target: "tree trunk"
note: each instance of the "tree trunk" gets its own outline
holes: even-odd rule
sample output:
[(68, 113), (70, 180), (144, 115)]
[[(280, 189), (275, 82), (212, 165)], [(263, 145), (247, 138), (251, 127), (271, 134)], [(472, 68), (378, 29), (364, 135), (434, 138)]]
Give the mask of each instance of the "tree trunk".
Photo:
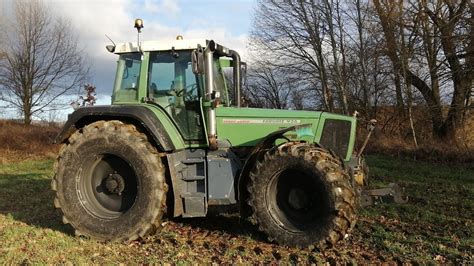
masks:
[[(341, 11), (342, 9), (338, 0), (336, 6), (338, 24), (339, 30), (339, 43), (341, 54), (342, 65), (341, 66), (341, 73), (342, 85), (343, 91), (346, 96), (346, 103), (348, 112), (348, 115), (354, 109), (352, 105), (352, 101), (350, 99), (351, 96), (349, 91), (348, 90), (347, 85), (348, 79), (347, 70), (346, 47), (344, 29), (344, 24), (343, 19), (341, 15)], [(349, 97), (348, 101), (347, 97)]]
[(446, 137), (447, 129), (443, 120), (442, 112), (442, 108), (439, 101), (436, 98), (430, 86), (426, 82), (416, 75), (407, 67), (402, 66), (403, 63), (400, 59), (397, 53), (398, 48), (398, 43), (395, 37), (395, 26), (393, 21), (391, 21), (389, 15), (395, 16), (393, 14), (389, 14), (384, 10), (380, 4), (380, 0), (374, 0), (374, 6), (380, 19), (385, 38), (387, 54), (394, 66), (395, 72), (399, 73), (405, 77), (407, 81), (416, 88), (422, 95), (427, 104), (428, 109), (429, 109), (433, 126), (433, 133), (437, 136), (442, 138)]
[[(449, 20), (442, 20), (436, 15), (429, 11), (428, 13), (432, 19), (439, 27), (441, 34), (441, 44), (450, 68), (451, 72), (454, 90), (452, 99), (447, 118), (443, 127), (443, 137), (452, 138), (456, 135), (456, 129), (462, 125), (462, 118), (464, 111), (464, 103), (466, 92), (472, 90), (473, 83), (474, 66), (472, 66), (474, 55), (474, 45), (473, 40), (474, 28), (474, 19), (471, 17), (470, 22), (470, 38), (468, 48), (466, 52), (467, 56), (465, 66), (462, 65), (457, 54), (456, 47), (453, 35), (456, 21), (460, 19), (458, 13), (462, 7), (458, 7), (458, 12), (451, 9), (450, 10)], [(470, 7), (471, 16), (474, 14), (474, 8), (472, 3)], [(463, 0), (460, 5), (466, 5), (467, 0)]]
[(320, 45), (317, 45), (317, 58), (319, 65), (319, 73), (323, 94), (324, 100), (326, 107), (326, 108), (329, 112), (333, 112), (334, 110), (334, 102), (331, 89), (330, 88), (328, 82), (327, 76), (326, 69), (323, 56), (322, 53), (322, 49)]
[(453, 98), (449, 109), (447, 118), (444, 125), (442, 133), (443, 133), (442, 137), (449, 138), (455, 138), (456, 130), (462, 126), (464, 110), (465, 102), (464, 104), (466, 92), (472, 90), (472, 78), (470, 79), (466, 77), (461, 80), (454, 81), (454, 89)]
[(23, 110), (23, 120), (24, 125), (30, 125), (32, 121), (32, 116), (31, 109), (28, 105), (24, 105)]
[(407, 84), (406, 83), (407, 89), (407, 99), (408, 115), (410, 126), (411, 131), (414, 142), (415, 148), (418, 148), (418, 143), (414, 126), (413, 116), (412, 111), (412, 106), (411, 85)]
[(361, 5), (360, 0), (356, 0), (357, 20), (357, 26), (359, 46), (358, 57), (361, 69), (361, 77), (359, 78), (361, 89), (363, 92), (363, 98), (364, 102), (363, 105), (365, 114), (367, 118), (370, 118), (370, 106), (369, 89), (367, 77), (367, 68), (366, 61), (365, 46), (363, 36), (363, 32), (364, 28), (362, 20)]
[(403, 100), (402, 87), (401, 83), (400, 76), (396, 70), (394, 68), (394, 80), (396, 96), (396, 102), (397, 112), (399, 116), (404, 117), (405, 115), (405, 109)]
[(339, 64), (339, 60), (337, 44), (335, 35), (333, 19), (333, 7), (329, 0), (325, 0), (324, 3), (325, 9), (324, 13), (326, 21), (328, 27), (328, 31), (331, 45), (334, 64), (334, 76), (335, 82), (334, 82), (337, 92), (339, 100), (340, 106), (342, 109), (343, 114), (348, 114), (348, 110), (347, 97), (341, 76), (341, 72)]

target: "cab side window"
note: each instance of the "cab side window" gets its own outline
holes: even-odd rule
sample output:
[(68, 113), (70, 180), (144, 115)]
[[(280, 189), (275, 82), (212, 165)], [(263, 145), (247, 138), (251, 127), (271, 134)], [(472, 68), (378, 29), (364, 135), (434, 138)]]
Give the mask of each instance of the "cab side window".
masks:
[(128, 101), (136, 101), (138, 96), (138, 91), (140, 74), (141, 62), (141, 55), (138, 53), (130, 53), (121, 55), (118, 62), (117, 73), (115, 83), (115, 96), (114, 100), (117, 101), (127, 102)]

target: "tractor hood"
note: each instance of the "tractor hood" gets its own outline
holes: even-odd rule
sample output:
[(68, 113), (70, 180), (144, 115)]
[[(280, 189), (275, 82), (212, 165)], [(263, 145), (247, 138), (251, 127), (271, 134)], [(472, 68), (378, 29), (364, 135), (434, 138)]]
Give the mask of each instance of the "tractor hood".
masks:
[(320, 111), (306, 111), (284, 110), (228, 107), (220, 107), (216, 108), (217, 128), (217, 134), (219, 139), (227, 139), (234, 146), (255, 146), (264, 138), (270, 134), (279, 130), (297, 125), (308, 125), (308, 130), (302, 135), (295, 132), (288, 132), (285, 136), (290, 140), (298, 141), (317, 142), (336, 151), (343, 158), (348, 160), (352, 153), (355, 136), (356, 118), (354, 117)]
[(277, 120), (280, 118), (288, 118), (315, 119), (319, 119), (319, 118), (323, 112), (321, 111), (307, 111), (293, 110), (271, 109), (249, 108), (240, 108), (224, 107), (222, 108), (217, 108), (218, 116), (227, 117), (237, 117), (260, 118), (266, 117), (272, 120)]
[[(231, 142), (233, 146), (254, 146), (263, 138), (273, 132), (285, 128), (297, 125), (306, 124), (310, 124), (311, 130), (314, 134), (317, 130), (319, 120), (323, 112), (298, 111), (290, 110), (259, 109), (255, 108), (245, 108), (221, 107), (216, 109), (217, 127), (218, 131), (217, 134), (219, 139), (227, 139)], [(308, 141), (313, 141), (314, 137), (312, 135)]]

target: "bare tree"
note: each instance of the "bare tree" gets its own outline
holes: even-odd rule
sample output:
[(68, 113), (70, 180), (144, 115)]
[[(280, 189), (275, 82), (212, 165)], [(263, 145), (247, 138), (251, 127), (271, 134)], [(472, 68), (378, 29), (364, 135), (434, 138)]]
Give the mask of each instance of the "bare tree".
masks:
[[(375, 22), (373, 9), (369, 0), (352, 0), (352, 1), (324, 0), (333, 5), (334, 23), (333, 30), (328, 27), (328, 35), (333, 31), (338, 39), (338, 45), (331, 45), (330, 51), (334, 58), (340, 56), (340, 70), (339, 80), (341, 80), (341, 86), (347, 94), (347, 104), (349, 110), (356, 110), (360, 112), (363, 118), (368, 119), (375, 117), (377, 112), (377, 105), (392, 105), (396, 102), (403, 103), (401, 92), (401, 87), (394, 86), (392, 69), (389, 65), (390, 61), (386, 59), (383, 52), (384, 48), (381, 44), (383, 34), (379, 25)], [(330, 77), (335, 83), (337, 80), (337, 75), (333, 75)], [(333, 43), (328, 36), (328, 43)], [(328, 24), (331, 18), (326, 18)], [(334, 69), (335, 65), (330, 68)], [(330, 48), (326, 45), (326, 49)]]
[[(433, 132), (438, 136), (444, 138), (453, 136), (457, 128), (461, 126), (467, 94), (473, 89), (474, 65), (473, 21), (474, 7), (466, 0), (450, 1), (446, 0), (428, 1), (400, 1), (374, 0), (374, 7), (380, 19), (385, 38), (386, 52), (393, 64), (396, 73), (404, 77), (406, 83), (413, 85), (422, 95), (430, 112), (433, 125)], [(447, 116), (443, 119), (442, 102), (440, 91), (441, 76), (452, 89), (451, 101)], [(407, 35), (409, 40), (405, 43), (398, 41), (403, 39), (396, 37), (400, 34)], [(410, 60), (401, 56), (407, 52), (412, 55)], [(429, 75), (429, 80), (425, 80), (424, 69)], [(424, 67), (426, 61), (428, 69)]]
[[(395, 114), (400, 130), (408, 120), (416, 144), (415, 127), (412, 108), (424, 102), (433, 126), (433, 135), (443, 138), (450, 138), (462, 124), (472, 101), (474, 70), (474, 18), (474, 5), (468, 0), (361, 0), (343, 1), (337, 0), (309, 1), (290, 0), (286, 1), (268, 0), (258, 0), (256, 9), (251, 41), (252, 46), (258, 51), (259, 61), (265, 61), (271, 69), (284, 69), (301, 79), (300, 87), (313, 89), (313, 95), (319, 96), (319, 102), (325, 110), (334, 111), (362, 110), (365, 118), (376, 115), (378, 105), (397, 106)], [(298, 93), (305, 89), (290, 92), (290, 98), (300, 103)]]
[(315, 1), (294, 1), (260, 0), (257, 5), (253, 27), (254, 29), (251, 34), (252, 43), (260, 51), (260, 55), (271, 59), (267, 61), (273, 66), (280, 68), (285, 68), (288, 72), (298, 73), (300, 79), (307, 81), (307, 85), (313, 85), (312, 88), (322, 95), (322, 101), (325, 109), (331, 111), (335, 110), (334, 98), (332, 90), (329, 83), (328, 62), (324, 49), (325, 32), (322, 24), (324, 20), (320, 7)]
[(347, 114), (356, 109), (362, 109), (364, 115), (369, 116), (371, 102), (376, 102), (370, 98), (375, 96), (375, 86), (380, 75), (384, 74), (368, 72), (375, 70), (374, 65), (381, 66), (375, 62), (380, 56), (373, 47), (371, 53), (368, 45), (374, 43), (377, 47), (378, 32), (370, 37), (368, 29), (370, 25), (366, 18), (366, 10), (369, 5), (367, 1), (350, 2), (337, 0), (312, 1), (293, 1), (259, 0), (257, 6), (251, 39), (251, 44), (258, 51), (259, 61), (266, 60), (268, 67), (285, 69), (305, 81), (299, 84), (305, 88), (297, 92), (302, 92), (309, 88), (313, 89), (312, 96), (317, 96), (320, 103), (313, 101), (317, 106), (329, 111), (337, 111)]
[(360, 69), (360, 75), (358, 75), (359, 84), (361, 89), (363, 93), (363, 109), (365, 116), (370, 117), (370, 94), (368, 66), (369, 56), (368, 58), (367, 39), (367, 31), (366, 12), (367, 4), (363, 3), (359, 0), (355, 0), (353, 3), (355, 10), (355, 14), (352, 18), (355, 24), (357, 31), (357, 37), (354, 41), (356, 57), (357, 58), (358, 66)]
[(285, 71), (277, 68), (272, 68), (265, 64), (257, 64), (251, 68), (247, 76), (246, 94), (262, 107), (277, 109), (285, 109), (289, 107), (291, 91), (296, 91), (298, 86), (298, 79), (291, 76), (292, 75)]
[(88, 71), (86, 67), (73, 30), (67, 21), (54, 15), (41, 0), (20, 0), (14, 2), (15, 17), (11, 27), (7, 29), (4, 60), (0, 60), (0, 99), (8, 103), (19, 110), (23, 116), (25, 124), (30, 124), (34, 115), (51, 109), (60, 97), (81, 85), (85, 79)]

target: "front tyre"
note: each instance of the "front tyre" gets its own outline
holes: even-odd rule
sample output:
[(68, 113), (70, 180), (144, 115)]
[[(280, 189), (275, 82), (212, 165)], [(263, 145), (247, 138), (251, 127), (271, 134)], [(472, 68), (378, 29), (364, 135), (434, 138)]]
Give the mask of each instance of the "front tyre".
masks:
[(355, 194), (348, 175), (343, 169), (341, 161), (326, 150), (307, 143), (294, 143), (290, 142), (275, 148), (267, 152), (262, 160), (256, 163), (256, 168), (251, 172), (248, 187), (250, 195), (248, 202), (253, 211), (251, 221), (259, 226), (259, 229), (267, 234), (270, 240), (274, 240), (280, 244), (291, 246), (305, 247), (313, 245), (323, 248), (333, 245), (338, 241), (344, 238), (356, 223), (355, 206)]
[(113, 120), (95, 122), (75, 132), (61, 148), (55, 167), (55, 175), (52, 181), (52, 189), (56, 192), (55, 207), (61, 209), (63, 216), (63, 222), (68, 223), (74, 228), (77, 235), (87, 236), (100, 240), (108, 240), (131, 241), (144, 236), (159, 225), (165, 206), (166, 198), (165, 169), (156, 149), (148, 141), (146, 135), (138, 131), (134, 125), (124, 123), (120, 121)]

